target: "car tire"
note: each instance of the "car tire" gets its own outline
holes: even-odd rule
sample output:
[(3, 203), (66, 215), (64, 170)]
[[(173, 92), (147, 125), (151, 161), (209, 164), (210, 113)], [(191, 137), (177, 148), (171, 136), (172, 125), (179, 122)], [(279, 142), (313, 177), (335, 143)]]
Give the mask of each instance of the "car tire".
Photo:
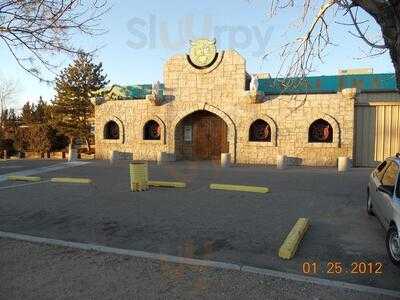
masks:
[(369, 191), (367, 193), (367, 213), (372, 216), (375, 216), (375, 214), (373, 210), (372, 201)]
[(395, 226), (391, 226), (388, 231), (386, 235), (386, 246), (388, 255), (393, 264), (400, 267), (400, 241), (397, 246), (396, 248), (395, 241), (392, 239), (399, 238), (399, 234), (396, 227)]

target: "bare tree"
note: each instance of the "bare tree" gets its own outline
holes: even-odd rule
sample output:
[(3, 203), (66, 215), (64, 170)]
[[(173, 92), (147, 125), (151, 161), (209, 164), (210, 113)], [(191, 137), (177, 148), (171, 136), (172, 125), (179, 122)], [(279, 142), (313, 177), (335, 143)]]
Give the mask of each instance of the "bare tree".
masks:
[(0, 128), (3, 128), (4, 123), (3, 116), (4, 118), (4, 113), (7, 108), (8, 103), (12, 98), (16, 96), (17, 92), (17, 82), (11, 79), (8, 79), (0, 77)]
[(49, 61), (50, 54), (61, 53), (75, 54), (80, 51), (70, 43), (74, 36), (78, 34), (95, 35), (103, 33), (99, 23), (101, 18), (108, 9), (107, 0), (0, 0), (0, 40), (3, 44), (12, 54), (19, 66), (41, 80), (44, 80), (41, 75), (38, 67), (43, 66), (50, 71), (54, 71), (56, 65)]
[[(373, 56), (382, 54), (389, 51), (395, 70), (398, 90), (400, 87), (400, 0), (305, 0), (301, 1), (287, 0), (269, 0), (270, 14), (274, 17), (280, 10), (294, 8), (300, 4), (302, 6), (301, 13), (299, 17), (301, 30), (301, 35), (294, 41), (285, 44), (281, 53), (283, 61), (282, 67), (280, 72), (286, 77), (300, 76), (303, 77), (313, 70), (315, 61), (323, 61), (324, 52), (328, 46), (333, 44), (330, 37), (330, 26), (342, 15), (349, 20), (345, 22), (335, 22), (350, 28), (350, 34), (355, 37), (363, 40), (369, 48), (368, 56)], [(373, 27), (380, 28), (380, 32), (372, 32)], [(379, 26), (371, 26), (373, 22)], [(371, 17), (366, 19), (365, 15)], [(364, 13), (360, 13), (361, 9)]]

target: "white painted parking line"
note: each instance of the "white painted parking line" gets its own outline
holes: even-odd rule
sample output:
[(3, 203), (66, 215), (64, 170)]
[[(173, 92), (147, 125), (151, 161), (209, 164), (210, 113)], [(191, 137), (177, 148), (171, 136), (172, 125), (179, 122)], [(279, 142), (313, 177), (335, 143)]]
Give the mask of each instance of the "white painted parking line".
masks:
[(0, 238), (5, 238), (25, 241), (29, 242), (68, 247), (78, 249), (89, 251), (96, 251), (106, 253), (136, 257), (162, 261), (173, 263), (224, 269), (256, 274), (292, 281), (308, 283), (335, 288), (343, 289), (384, 296), (388, 296), (400, 298), (400, 291), (385, 289), (333, 280), (325, 279), (278, 271), (228, 263), (188, 258), (141, 251), (116, 248), (92, 244), (80, 243), (64, 241), (14, 233), (4, 232), (0, 231)]
[(7, 180), (7, 177), (12, 175), (19, 176), (29, 176), (34, 175), (51, 172), (64, 169), (81, 166), (88, 164), (90, 164), (90, 162), (83, 162), (77, 161), (79, 162), (73, 162), (61, 163), (43, 167), (32, 169), (16, 172), (1, 175), (0, 178), (0, 182), (3, 182)]
[(23, 184), (9, 185), (11, 186), (0, 187), (0, 190), (12, 189), (22, 187), (35, 185), (39, 184), (48, 183), (51, 181), (49, 180), (45, 180), (47, 181), (34, 182)]

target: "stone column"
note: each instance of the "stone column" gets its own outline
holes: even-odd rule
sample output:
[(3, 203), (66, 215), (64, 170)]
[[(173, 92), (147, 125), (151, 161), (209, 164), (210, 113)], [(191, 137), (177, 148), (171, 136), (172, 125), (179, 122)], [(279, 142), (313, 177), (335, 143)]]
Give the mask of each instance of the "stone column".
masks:
[(157, 164), (160, 165), (168, 161), (168, 154), (165, 152), (159, 152), (157, 155)]
[(221, 166), (222, 168), (226, 168), (230, 167), (231, 163), (231, 154), (229, 153), (222, 153), (221, 156)]
[(355, 101), (358, 92), (357, 88), (346, 88), (342, 90), (341, 89), (341, 94), (343, 98), (350, 99), (354, 99)]
[[(350, 156), (346, 158), (349, 160), (351, 159), (353, 162), (356, 155), (356, 143), (354, 139), (356, 134), (356, 123), (355, 125), (356, 117), (356, 112), (357, 96), (359, 92), (360, 91), (356, 88), (347, 88), (340, 91), (343, 98), (343, 102), (344, 101), (348, 103), (352, 106), (352, 112), (348, 112), (351, 114), (350, 119), (348, 122), (346, 119), (346, 124), (347, 130), (352, 130), (353, 134), (352, 138), (347, 140), (346, 142), (347, 146), (352, 148), (352, 154), (351, 152), (346, 155)], [(346, 163), (351, 167), (350, 165), (350, 161)]]
[(350, 161), (348, 157), (339, 157), (338, 160), (338, 172), (345, 172), (349, 170), (350, 166)]
[(110, 150), (109, 161), (111, 165), (114, 164), (114, 163), (116, 159), (116, 151), (112, 150)]
[(277, 169), (281, 169), (282, 170), (287, 168), (287, 156), (285, 155), (278, 155), (277, 158)]

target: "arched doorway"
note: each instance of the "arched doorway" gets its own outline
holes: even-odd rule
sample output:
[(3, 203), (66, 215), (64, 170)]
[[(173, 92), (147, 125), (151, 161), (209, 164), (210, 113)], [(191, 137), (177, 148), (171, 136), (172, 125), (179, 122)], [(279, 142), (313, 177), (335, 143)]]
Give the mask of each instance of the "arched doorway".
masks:
[(229, 147), (227, 135), (228, 133), (228, 127), (224, 120), (215, 114), (205, 110), (199, 110), (188, 115), (181, 120), (176, 127), (175, 134), (175, 151), (178, 159), (191, 160), (219, 160), (221, 156), (221, 153), (229, 153)]

